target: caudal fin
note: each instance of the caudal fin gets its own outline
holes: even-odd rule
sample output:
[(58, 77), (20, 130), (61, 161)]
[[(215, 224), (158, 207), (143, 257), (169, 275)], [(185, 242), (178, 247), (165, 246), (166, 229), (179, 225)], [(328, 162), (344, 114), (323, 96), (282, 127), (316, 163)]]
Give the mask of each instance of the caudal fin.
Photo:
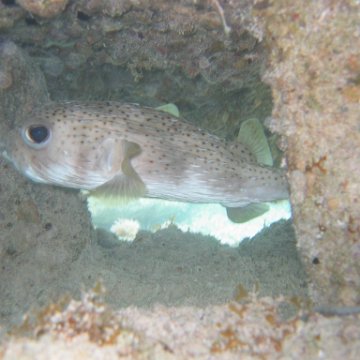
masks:
[[(261, 122), (257, 118), (252, 118), (245, 121), (241, 125), (237, 140), (246, 146), (251, 153), (255, 156), (256, 160), (259, 164), (270, 166), (273, 166), (273, 161), (270, 148)], [(230, 220), (235, 223), (244, 223), (264, 214), (269, 210), (269, 206), (265, 203), (254, 203), (243, 207), (235, 208), (227, 208), (227, 215)]]
[(265, 134), (263, 126), (259, 120), (255, 118), (252, 118), (245, 121), (241, 124), (240, 129), (238, 136), (238, 141), (246, 146), (252, 153), (255, 156), (258, 163), (264, 165), (273, 166), (273, 161), (270, 148)]

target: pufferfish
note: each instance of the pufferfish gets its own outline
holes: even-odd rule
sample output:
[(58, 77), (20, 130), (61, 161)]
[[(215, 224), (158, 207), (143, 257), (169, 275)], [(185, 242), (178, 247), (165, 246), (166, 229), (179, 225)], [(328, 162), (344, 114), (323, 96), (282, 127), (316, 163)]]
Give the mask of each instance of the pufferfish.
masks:
[(235, 222), (243, 222), (260, 215), (267, 210), (266, 202), (288, 198), (288, 188), (283, 170), (271, 167), (271, 158), (265, 159), (262, 154), (267, 153), (263, 131), (258, 129), (260, 124), (253, 120), (243, 123), (240, 129), (238, 140), (230, 144), (178, 117), (162, 110), (110, 101), (102, 102), (70, 102), (49, 103), (31, 113), (20, 128), (12, 130), (5, 141), (3, 154), (23, 174), (35, 182), (71, 188), (86, 190), (93, 196), (112, 201), (145, 197), (196, 203), (219, 203), (226, 207), (229, 218)]

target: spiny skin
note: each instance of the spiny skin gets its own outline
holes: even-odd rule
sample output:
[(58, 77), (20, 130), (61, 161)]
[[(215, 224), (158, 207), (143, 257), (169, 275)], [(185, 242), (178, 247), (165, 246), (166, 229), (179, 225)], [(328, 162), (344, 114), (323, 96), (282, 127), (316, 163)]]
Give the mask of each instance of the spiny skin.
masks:
[[(26, 124), (19, 130), (14, 131), (6, 141), (6, 155), (20, 172), (34, 181), (79, 189), (94, 190), (115, 178), (107, 190), (121, 193), (113, 195), (134, 195), (183, 201), (187, 202), (220, 203), (228, 207), (240, 207), (251, 203), (271, 201), (288, 198), (287, 185), (281, 170), (259, 165), (245, 146), (241, 144), (226, 145), (224, 141), (199, 129), (187, 122), (159, 110), (114, 102), (64, 102), (49, 104), (31, 114)], [(45, 145), (29, 144), (24, 135), (29, 127), (35, 125), (44, 126), (50, 130), (50, 137)], [(137, 195), (137, 192), (143, 184), (145, 193)]]

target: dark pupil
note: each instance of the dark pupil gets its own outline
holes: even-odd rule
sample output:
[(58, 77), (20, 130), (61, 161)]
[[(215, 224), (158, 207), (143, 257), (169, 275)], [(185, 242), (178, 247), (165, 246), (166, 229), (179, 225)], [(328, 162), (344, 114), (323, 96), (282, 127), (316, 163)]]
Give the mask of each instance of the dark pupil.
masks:
[(29, 136), (32, 141), (38, 144), (42, 143), (43, 142), (48, 138), (49, 134), (49, 133), (48, 129), (44, 126), (35, 126), (29, 128)]

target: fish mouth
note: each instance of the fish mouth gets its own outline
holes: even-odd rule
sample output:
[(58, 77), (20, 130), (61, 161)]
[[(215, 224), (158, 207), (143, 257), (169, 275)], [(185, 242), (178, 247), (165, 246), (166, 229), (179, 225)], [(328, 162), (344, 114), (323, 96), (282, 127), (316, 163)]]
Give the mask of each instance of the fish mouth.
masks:
[(1, 144), (0, 146), (0, 153), (6, 160), (10, 162), (12, 161), (11, 158), (6, 150), (2, 150), (1, 148)]

